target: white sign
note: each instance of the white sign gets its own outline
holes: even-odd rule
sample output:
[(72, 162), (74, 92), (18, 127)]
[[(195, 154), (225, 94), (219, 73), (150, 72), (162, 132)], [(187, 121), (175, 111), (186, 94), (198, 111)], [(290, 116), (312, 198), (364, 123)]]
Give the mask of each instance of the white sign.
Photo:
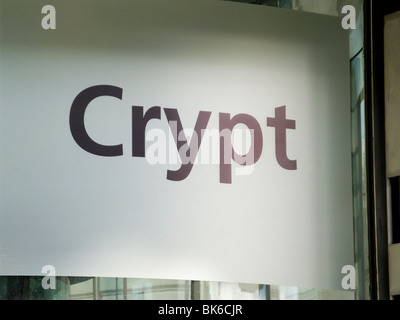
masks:
[(199, 1), (156, 0), (152, 1), (51, 1), (52, 10), (42, 12), (42, 1), (2, 1), (0, 33), (0, 275), (40, 275), (43, 265), (55, 266), (57, 275), (154, 278), (256, 283), (341, 289), (342, 267), (353, 263), (348, 37), (339, 18), (223, 1)]

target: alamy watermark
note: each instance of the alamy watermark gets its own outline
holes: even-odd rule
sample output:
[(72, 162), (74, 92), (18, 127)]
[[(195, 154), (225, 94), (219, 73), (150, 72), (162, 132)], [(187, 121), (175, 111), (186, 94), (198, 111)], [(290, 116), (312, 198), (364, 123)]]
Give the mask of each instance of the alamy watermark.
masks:
[(352, 290), (356, 289), (356, 274), (355, 267), (351, 265), (346, 265), (342, 267), (341, 273), (346, 275), (342, 278), (341, 285), (344, 290)]
[(346, 30), (351, 29), (353, 30), (356, 29), (356, 10), (354, 6), (350, 5), (346, 5), (342, 8), (341, 13), (346, 15), (342, 18), (341, 26), (342, 24), (342, 28)]
[[(41, 25), (44, 30), (52, 30), (56, 29), (56, 10), (54, 6), (50, 5), (46, 5), (41, 8), (41, 13), (44, 14), (41, 21)], [(346, 5), (342, 7), (341, 13), (346, 15), (342, 19), (341, 25), (343, 29), (347, 30), (350, 29), (356, 29), (356, 8), (352, 5)]]
[(44, 290), (52, 289), (56, 289), (56, 270), (54, 266), (50, 265), (46, 265), (42, 267), (41, 273), (46, 275), (42, 278), (41, 285)]
[[(200, 136), (194, 129), (183, 129), (178, 134), (176, 121), (169, 121), (170, 131), (166, 131), (159, 128), (153, 128), (148, 130), (145, 135), (146, 155), (146, 161), (151, 165), (164, 164), (173, 165), (217, 165), (221, 164), (230, 165), (233, 161), (241, 166), (234, 166), (234, 171), (235, 175), (248, 175), (252, 173), (254, 168), (256, 154), (254, 148), (254, 129), (242, 128), (225, 129), (221, 130), (215, 128), (211, 129), (206, 128), (200, 131)], [(223, 150), (220, 149), (221, 140), (223, 145)]]
[(56, 10), (54, 6), (50, 5), (46, 5), (42, 7), (41, 12), (41, 13), (46, 15), (41, 19), (41, 25), (44, 30), (55, 29), (56, 29)]

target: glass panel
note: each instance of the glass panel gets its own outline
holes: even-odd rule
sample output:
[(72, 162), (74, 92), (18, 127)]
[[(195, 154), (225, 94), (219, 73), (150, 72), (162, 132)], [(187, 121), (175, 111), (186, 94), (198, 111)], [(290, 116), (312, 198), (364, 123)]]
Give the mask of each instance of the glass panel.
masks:
[(0, 300), (64, 300), (69, 298), (68, 289), (69, 291), (69, 282), (67, 277), (55, 277), (55, 289), (47, 290), (43, 290), (42, 283), (43, 277), (23, 276), (9, 276), (7, 277), (0, 277)]
[(329, 290), (300, 288), (296, 287), (275, 286), (271, 286), (271, 300), (354, 300), (354, 292), (350, 291), (337, 291)]
[(363, 74), (363, 51), (356, 55), (351, 62), (352, 74), (352, 108), (351, 112), (352, 122), (352, 152), (353, 174), (353, 201), (354, 223), (355, 253), (355, 261), (357, 273), (357, 297), (360, 299), (367, 299), (369, 296), (369, 272), (368, 235), (367, 212), (366, 183), (366, 172), (365, 135), (364, 92), (362, 84)]
[(355, 264), (357, 279), (357, 291), (337, 291), (266, 285), (267, 284), (250, 284), (176, 280), (154, 279), (56, 277), (56, 290), (43, 290), (42, 285), (43, 277), (0, 277), (0, 299), (39, 299), (106, 300), (185, 299), (208, 300), (227, 299), (231, 300), (240, 299), (304, 300), (355, 299), (369, 299), (368, 232), (366, 213), (367, 209), (365, 171), (366, 166), (365, 151), (365, 111), (364, 107), (363, 72), (364, 61), (362, 52), (363, 40), (362, 24), (363, 16), (363, 0), (357, 0), (349, 1), (335, 0), (223, 0), (252, 4), (272, 6), (281, 8), (311, 12), (336, 16), (340, 15), (340, 9), (346, 4), (355, 5), (357, 12), (357, 29), (350, 31), (351, 89), (352, 152), (354, 209)]

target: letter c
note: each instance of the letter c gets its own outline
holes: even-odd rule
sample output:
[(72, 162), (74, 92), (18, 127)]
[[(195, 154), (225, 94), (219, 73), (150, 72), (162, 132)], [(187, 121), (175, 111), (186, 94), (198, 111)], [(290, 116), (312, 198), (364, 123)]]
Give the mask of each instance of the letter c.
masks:
[(122, 100), (122, 88), (108, 85), (96, 85), (88, 88), (80, 92), (76, 97), (71, 105), (69, 123), (72, 136), (76, 142), (81, 148), (90, 153), (101, 156), (113, 157), (114, 156), (119, 156), (123, 154), (122, 144), (109, 146), (100, 144), (92, 140), (87, 133), (84, 122), (84, 115), (87, 107), (91, 101), (100, 96), (111, 96)]

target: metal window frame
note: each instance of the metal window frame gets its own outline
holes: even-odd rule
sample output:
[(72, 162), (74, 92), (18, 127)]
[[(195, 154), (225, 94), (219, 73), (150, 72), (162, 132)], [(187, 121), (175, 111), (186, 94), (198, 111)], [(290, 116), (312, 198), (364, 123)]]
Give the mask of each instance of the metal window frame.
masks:
[(365, 70), (366, 114), (367, 124), (366, 128), (367, 154), (367, 193), (369, 204), (368, 208), (370, 265), (370, 300), (390, 300), (389, 285), (388, 252), (387, 190), (385, 136), (385, 100), (384, 91), (385, 87), (384, 78), (384, 16), (400, 10), (400, 3), (393, 1), (380, 1), (379, 5), (377, 0), (366, 0), (364, 4), (364, 20)]

